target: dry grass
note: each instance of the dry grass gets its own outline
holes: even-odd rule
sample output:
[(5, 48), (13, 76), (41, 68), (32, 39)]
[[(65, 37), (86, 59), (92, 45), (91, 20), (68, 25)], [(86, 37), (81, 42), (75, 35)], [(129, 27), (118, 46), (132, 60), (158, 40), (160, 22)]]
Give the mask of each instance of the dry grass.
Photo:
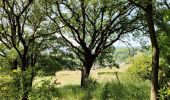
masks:
[[(52, 80), (53, 83), (59, 83), (59, 85), (57, 86), (72, 85), (79, 85), (80, 83), (81, 76), (81, 72), (79, 71), (61, 71), (56, 73), (54, 78)], [(111, 69), (107, 67), (108, 68), (97, 69), (95, 70), (91, 70), (90, 76), (95, 79), (99, 82), (106, 82), (116, 79), (116, 77), (114, 73), (117, 72), (124, 72), (128, 69), (130, 65), (123, 65), (122, 67), (121, 65), (119, 69), (115, 68), (113, 68)]]

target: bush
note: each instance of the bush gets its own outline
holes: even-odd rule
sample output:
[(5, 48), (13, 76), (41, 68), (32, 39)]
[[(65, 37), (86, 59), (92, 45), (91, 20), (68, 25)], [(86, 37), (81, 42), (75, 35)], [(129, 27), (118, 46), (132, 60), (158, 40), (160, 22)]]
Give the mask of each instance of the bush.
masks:
[[(151, 80), (151, 75), (152, 65), (151, 58), (150, 56), (143, 53), (138, 53), (138, 54), (134, 56), (134, 57), (129, 60), (132, 64), (128, 71), (134, 76), (137, 77), (142, 78), (144, 80)], [(160, 89), (159, 90), (159, 94), (160, 100), (164, 100), (165, 98), (169, 97), (169, 95), (167, 91), (168, 91), (167, 84), (168, 83), (170, 79), (169, 74), (170, 70), (169, 65), (165, 60), (166, 59), (160, 58), (159, 67), (159, 72), (158, 76), (159, 80), (159, 85)]]
[(165, 85), (166, 86), (162, 86), (159, 91), (159, 100), (170, 100), (167, 98), (170, 98), (170, 89)]
[(140, 52), (141, 53), (139, 53), (132, 58), (129, 59), (129, 62), (132, 64), (128, 71), (133, 75), (136, 77), (139, 77), (145, 80), (148, 80), (146, 79), (150, 80), (151, 78), (151, 69), (152, 71), (151, 65), (152, 67), (151, 62), (151, 57), (150, 56)]
[(3, 100), (9, 100), (7, 99), (12, 100), (18, 100), (20, 97), (21, 92), (20, 89), (20, 72), (19, 70), (15, 70), (11, 71), (11, 69), (0, 69), (0, 99)]
[(29, 100), (52, 100), (54, 96), (58, 97), (57, 93), (58, 95), (58, 92), (53, 85), (49, 84), (51, 83), (50, 80), (42, 80), (41, 83), (42, 83), (41, 86), (38, 86), (40, 84), (35, 85), (38, 87), (34, 87), (34, 89), (32, 89), (32, 91), (29, 98), (31, 99)]

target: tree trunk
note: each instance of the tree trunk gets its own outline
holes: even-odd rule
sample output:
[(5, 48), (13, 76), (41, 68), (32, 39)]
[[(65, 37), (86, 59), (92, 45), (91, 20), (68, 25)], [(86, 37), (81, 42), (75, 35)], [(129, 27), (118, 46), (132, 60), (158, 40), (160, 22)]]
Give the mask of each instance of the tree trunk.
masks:
[(159, 61), (159, 48), (156, 34), (154, 26), (153, 15), (153, 9), (152, 4), (148, 4), (145, 11), (146, 13), (147, 20), (147, 24), (149, 29), (150, 38), (152, 46), (152, 77), (151, 81), (152, 79), (151, 84), (151, 96), (150, 100), (156, 100), (158, 99), (157, 95), (158, 97), (158, 86), (159, 88), (158, 81), (158, 77)]
[(32, 86), (33, 79), (35, 75), (34, 68), (33, 70), (34, 66), (30, 66), (32, 69), (30, 73), (27, 73), (28, 69), (27, 71), (28, 66), (29, 66), (27, 61), (23, 59), (22, 61), (24, 61), (22, 64), (22, 75), (21, 79), (22, 77), (21, 83), (22, 81), (22, 98), (21, 96), (22, 100), (28, 100), (28, 95), (31, 90)]
[(90, 74), (90, 69), (84, 68), (81, 70), (81, 85), (82, 87), (86, 85), (86, 79), (88, 79)]
[(28, 92), (25, 92), (22, 96), (22, 100), (28, 100)]
[(11, 66), (11, 70), (13, 70), (17, 69), (18, 63), (17, 58), (15, 58), (12, 62)]
[(87, 56), (89, 57), (84, 57), (86, 58), (84, 62), (83, 63), (83, 69), (81, 71), (81, 85), (82, 87), (86, 85), (86, 79), (88, 79), (90, 74), (90, 71), (93, 65), (94, 59), (92, 56)]
[[(22, 59), (22, 69), (21, 67), (22, 71), (22, 78), (21, 76), (22, 80), (21, 83), (22, 81), (22, 98), (21, 96), (22, 100), (28, 100), (28, 96), (31, 91), (32, 87), (33, 80), (35, 76), (35, 69), (34, 69), (37, 58), (36, 59), (35, 55), (31, 54), (30, 58), (28, 58), (28, 48), (26, 48), (25, 47), (24, 52)], [(29, 67), (31, 68), (31, 72), (29, 73), (26, 72), (28, 71), (27, 68)], [(28, 61), (29, 60), (31, 61)]]
[(24, 70), (23, 72), (22, 81), (22, 100), (28, 100), (28, 94), (31, 92), (33, 80), (35, 76), (34, 67), (35, 66), (31, 66), (32, 68), (31, 73), (28, 74), (30, 74), (30, 77), (28, 77), (29, 75), (26, 74)]
[(21, 78), (22, 90), (22, 95), (21, 99), (24, 100), (28, 100), (28, 80), (26, 78), (26, 74), (25, 76), (26, 72), (27, 71), (22, 71), (22, 78), (21, 76), (22, 80)]

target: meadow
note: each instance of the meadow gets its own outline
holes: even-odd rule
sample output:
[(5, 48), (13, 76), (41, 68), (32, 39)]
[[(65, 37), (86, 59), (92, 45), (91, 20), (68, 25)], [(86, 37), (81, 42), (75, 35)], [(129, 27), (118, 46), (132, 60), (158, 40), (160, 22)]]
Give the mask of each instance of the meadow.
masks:
[(150, 89), (150, 85), (149, 81), (145, 81), (139, 78), (132, 76), (128, 73), (128, 69), (130, 65), (125, 65), (124, 67), (120, 67), (120, 69), (115, 68), (109, 69), (111, 68), (96, 69), (91, 71), (90, 80), (88, 81), (88, 85), (84, 88), (80, 88), (80, 71), (64, 71), (56, 72), (56, 74), (52, 76), (45, 76), (41, 77), (39, 76), (35, 78), (33, 86), (33, 89), (30, 95), (31, 100), (149, 100)]
[[(44, 76), (36, 76), (33, 82), (33, 86), (31, 91), (29, 95), (29, 99), (32, 100), (149, 100), (150, 88), (150, 83), (149, 81), (145, 81), (141, 79), (131, 75), (128, 71), (129, 66), (131, 65), (124, 65), (118, 69), (116, 68), (108, 68), (108, 67), (100, 69), (95, 69), (91, 70), (90, 78), (87, 82), (88, 85), (84, 88), (80, 87), (80, 76), (81, 74), (79, 70), (73, 71), (63, 70), (65, 71), (59, 71), (54, 74), (56, 75)], [(14, 71), (13, 70), (13, 74), (6, 71), (5, 71), (1, 73), (0, 78), (2, 84), (0, 84), (1, 88), (0, 96), (0, 100), (18, 100), (20, 96), (20, 88), (19, 84), (15, 84), (17, 83), (15, 77), (10, 76), (18, 73)]]

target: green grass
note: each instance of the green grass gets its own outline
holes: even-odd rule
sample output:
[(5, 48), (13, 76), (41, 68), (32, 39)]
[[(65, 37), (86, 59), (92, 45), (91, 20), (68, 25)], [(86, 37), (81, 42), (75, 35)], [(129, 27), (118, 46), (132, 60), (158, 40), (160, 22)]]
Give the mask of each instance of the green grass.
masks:
[[(78, 85), (72, 85), (60, 86), (51, 84), (51, 79), (55, 76), (48, 76), (44, 77), (38, 76), (35, 78), (33, 87), (32, 91), (29, 95), (29, 99), (32, 100), (149, 100), (150, 90), (150, 85), (149, 81), (144, 81), (138, 78), (133, 77), (128, 74), (130, 73), (125, 72), (121, 73), (118, 73), (120, 84), (119, 83), (117, 79), (112, 80), (114, 81), (98, 83), (94, 82), (94, 80), (90, 81), (88, 86), (86, 88), (82, 88)], [(0, 83), (5, 82), (7, 82), (3, 85), (0, 85), (1, 89), (0, 94), (0, 100), (18, 100), (19, 98), (20, 93), (17, 89), (16, 85), (10, 84), (12, 83), (11, 76), (7, 77), (9, 73), (7, 74), (2, 74), (1, 72), (0, 77), (1, 81)], [(105, 72), (106, 73), (99, 74), (102, 75), (109, 74), (111, 78), (113, 76), (115, 76), (113, 74)], [(6, 75), (6, 77), (3, 76)], [(4, 79), (3, 81), (1, 80)], [(73, 81), (75, 80), (74, 78)], [(8, 89), (3, 89), (6, 88)]]
[(44, 82), (42, 85), (42, 87), (36, 88), (33, 89), (31, 94), (30, 96), (31, 100), (149, 100), (150, 89), (149, 82), (150, 81), (144, 81), (140, 79), (136, 79), (131, 77), (131, 76), (126, 73), (122, 73), (120, 79), (120, 84), (115, 80), (111, 82), (105, 83), (101, 83), (93, 84), (89, 83), (89, 85), (91, 85), (84, 89), (82, 88), (78, 85), (69, 85), (61, 87), (57, 87), (50, 85), (49, 86), (49, 81)]

